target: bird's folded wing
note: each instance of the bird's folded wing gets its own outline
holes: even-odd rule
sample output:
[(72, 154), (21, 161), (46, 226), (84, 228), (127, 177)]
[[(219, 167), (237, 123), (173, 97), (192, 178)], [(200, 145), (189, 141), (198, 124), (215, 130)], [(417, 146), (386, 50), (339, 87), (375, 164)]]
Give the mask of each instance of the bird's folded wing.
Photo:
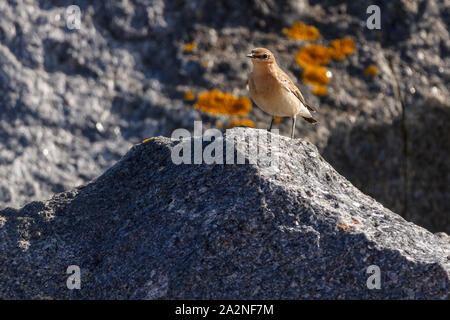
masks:
[(278, 79), (284, 88), (288, 91), (292, 93), (299, 99), (301, 103), (307, 107), (310, 111), (315, 112), (316, 112), (316, 110), (308, 104), (306, 102), (302, 94), (299, 89), (295, 86), (291, 79), (282, 71), (278, 73)]

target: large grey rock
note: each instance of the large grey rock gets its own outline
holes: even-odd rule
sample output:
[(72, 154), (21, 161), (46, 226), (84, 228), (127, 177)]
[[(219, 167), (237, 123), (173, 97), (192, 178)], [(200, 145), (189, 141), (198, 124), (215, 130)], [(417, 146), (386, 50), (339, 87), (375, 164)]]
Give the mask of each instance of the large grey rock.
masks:
[[(246, 81), (251, 64), (244, 56), (254, 46), (266, 46), (275, 52), (281, 65), (298, 83), (307, 100), (318, 107), (319, 126), (298, 125), (297, 134), (314, 143), (333, 166), (359, 188), (396, 212), (431, 230), (450, 233), (448, 160), (449, 70), (448, 6), (442, 0), (377, 1), (381, 8), (382, 30), (370, 30), (365, 27), (367, 6), (374, 4), (372, 0), (357, 1), (323, 0), (300, 1), (296, 0), (211, 1), (201, 0), (120, 0), (100, 1), (12, 0), (0, 2), (0, 207), (19, 207), (33, 200), (40, 200), (89, 181), (115, 163), (130, 146), (151, 136), (166, 135), (178, 127), (192, 128), (193, 120), (203, 119), (205, 127), (217, 127), (219, 121), (225, 125), (231, 120), (227, 117), (205, 114), (193, 108), (193, 103), (182, 101), (186, 89), (196, 93), (214, 88), (247, 96)], [(331, 61), (327, 66), (333, 74), (326, 97), (319, 98), (311, 94), (311, 88), (301, 81), (302, 68), (295, 63), (295, 55), (306, 41), (287, 39), (281, 30), (297, 20), (316, 26), (323, 36), (314, 43), (329, 45), (334, 38), (349, 36), (355, 40), (356, 51), (342, 61)], [(82, 15), (80, 30), (68, 30), (66, 8), (70, 5), (79, 5)], [(254, 107), (248, 117), (261, 129), (268, 125), (269, 117)], [(379, 75), (373, 78), (364, 77), (364, 70), (370, 64), (378, 65)], [(184, 44), (192, 41), (198, 45), (192, 53), (183, 52)], [(279, 125), (284, 135), (289, 133), (289, 122), (285, 120)], [(397, 87), (403, 97), (397, 96)]]
[[(450, 245), (444, 234), (437, 236), (397, 215), (357, 189), (322, 158), (315, 146), (305, 140), (280, 137), (278, 149), (269, 149), (278, 157), (277, 166), (270, 167), (263, 164), (173, 164), (171, 156), (172, 149), (181, 141), (158, 137), (135, 146), (113, 167), (87, 185), (55, 195), (51, 200), (31, 203), (19, 210), (7, 209), (0, 211), (0, 298), (68, 299), (121, 298), (125, 299), (159, 299), (164, 298), (207, 299), (449, 299), (450, 283)], [(68, 265), (78, 265), (81, 269), (81, 290), (68, 290), (66, 286)], [(372, 265), (379, 266), (381, 274), (381, 289), (367, 288), (367, 268)], [(227, 136), (256, 138), (263, 130), (236, 128), (227, 132)], [(241, 138), (236, 144), (237, 153), (243, 153), (248, 144)], [(260, 140), (255, 144), (261, 151), (267, 151), (267, 145)]]

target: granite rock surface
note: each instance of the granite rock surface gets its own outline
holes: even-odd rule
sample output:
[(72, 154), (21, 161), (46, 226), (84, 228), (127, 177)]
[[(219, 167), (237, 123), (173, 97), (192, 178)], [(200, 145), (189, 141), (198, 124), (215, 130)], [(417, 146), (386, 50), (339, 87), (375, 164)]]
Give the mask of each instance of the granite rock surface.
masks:
[[(173, 155), (183, 141), (159, 136), (135, 146), (118, 162), (103, 174), (87, 184), (55, 195), (51, 200), (31, 203), (19, 210), (9, 208), (0, 211), (0, 298), (63, 299), (448, 299), (450, 288), (450, 243), (444, 234), (435, 235), (423, 228), (405, 220), (356, 188), (327, 163), (314, 145), (302, 139), (290, 139), (269, 133), (269, 141), (264, 130), (235, 128), (226, 132), (225, 140), (235, 139), (232, 159), (245, 158), (245, 164), (174, 164)], [(69, 265), (78, 265), (81, 270), (81, 290), (69, 290), (66, 285)], [(379, 269), (380, 289), (369, 289), (367, 284), (374, 265)], [(271, 161), (252, 161), (247, 151), (256, 146), (259, 154), (270, 156)], [(208, 142), (203, 142), (203, 150), (207, 150)], [(183, 143), (192, 144), (188, 137)]]

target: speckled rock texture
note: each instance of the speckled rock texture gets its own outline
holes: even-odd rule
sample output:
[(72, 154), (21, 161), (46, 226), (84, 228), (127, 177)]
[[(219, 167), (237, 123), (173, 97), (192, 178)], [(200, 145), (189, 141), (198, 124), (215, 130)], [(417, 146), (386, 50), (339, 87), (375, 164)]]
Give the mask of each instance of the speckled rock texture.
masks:
[[(174, 164), (171, 156), (173, 148), (181, 141), (156, 136), (148, 142), (136, 145), (115, 165), (89, 184), (55, 195), (50, 201), (32, 202), (20, 210), (6, 209), (0, 212), (0, 298), (65, 299), (448, 299), (450, 288), (450, 244), (445, 234), (434, 235), (425, 229), (403, 219), (354, 187), (350, 182), (336, 172), (322, 157), (315, 146), (304, 140), (279, 137), (279, 148), (269, 148), (259, 140), (256, 145), (261, 150), (270, 150), (277, 160), (275, 166), (260, 164)], [(81, 269), (81, 290), (68, 290), (66, 286), (66, 270), (69, 265), (78, 265)], [(367, 268), (373, 264), (380, 268), (381, 289), (367, 289)], [(249, 141), (265, 130), (234, 128), (225, 134), (230, 137), (248, 137)], [(245, 139), (236, 139), (235, 153), (241, 153), (249, 147)]]
[[(245, 56), (252, 47), (263, 46), (273, 50), (280, 64), (296, 82), (307, 100), (318, 109), (319, 126), (298, 124), (296, 136), (301, 136), (317, 146), (327, 161), (357, 187), (404, 217), (434, 232), (450, 232), (450, 171), (448, 159), (450, 155), (449, 55), (448, 4), (441, 0), (308, 0), (234, 0), (220, 1), (198, 0), (7, 0), (0, 3), (0, 208), (20, 207), (33, 200), (41, 200), (89, 181), (109, 168), (133, 145), (151, 136), (167, 136), (176, 128), (192, 129), (194, 120), (203, 120), (205, 128), (226, 125), (232, 120), (225, 116), (207, 114), (193, 108), (193, 102), (182, 100), (187, 89), (195, 94), (215, 88), (238, 95), (248, 95), (246, 84), (251, 65)], [(301, 81), (302, 68), (294, 61), (298, 50), (311, 42), (287, 39), (281, 30), (298, 20), (317, 27), (322, 36), (312, 43), (328, 45), (336, 38), (351, 36), (355, 43), (355, 52), (341, 61), (331, 61), (327, 66), (333, 76), (328, 86), (328, 95), (320, 98), (312, 94), (312, 88)], [(366, 29), (367, 6), (378, 4), (381, 10), (381, 30)], [(80, 30), (68, 30), (66, 10), (70, 5), (78, 5), (82, 13)], [(255, 106), (248, 116), (260, 128), (267, 128), (270, 118)], [(371, 64), (377, 65), (379, 73), (374, 77), (364, 76), (364, 70)], [(286, 118), (278, 126), (284, 135), (289, 135), (289, 122)], [(183, 44), (196, 42), (195, 50), (185, 53)]]

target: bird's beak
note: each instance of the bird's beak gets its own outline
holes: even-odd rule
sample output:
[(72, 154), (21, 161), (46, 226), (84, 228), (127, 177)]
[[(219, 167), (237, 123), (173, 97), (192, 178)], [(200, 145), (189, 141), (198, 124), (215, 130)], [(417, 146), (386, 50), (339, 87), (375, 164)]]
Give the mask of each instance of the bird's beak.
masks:
[(253, 54), (251, 53), (247, 54), (246, 56), (250, 58), (254, 58)]

